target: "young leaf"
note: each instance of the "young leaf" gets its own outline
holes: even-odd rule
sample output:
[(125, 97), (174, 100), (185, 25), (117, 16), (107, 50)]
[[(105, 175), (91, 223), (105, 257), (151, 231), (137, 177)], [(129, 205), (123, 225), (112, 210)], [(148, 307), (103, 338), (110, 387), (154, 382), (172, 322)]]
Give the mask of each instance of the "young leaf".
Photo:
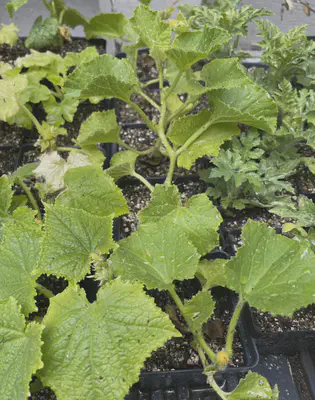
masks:
[(72, 282), (79, 282), (90, 270), (90, 258), (92, 253), (105, 254), (115, 247), (112, 237), (112, 230), (113, 216), (100, 217), (89, 213), (80, 209), (74, 209), (66, 207), (46, 205), (45, 237), (44, 237), (39, 265), (36, 272), (41, 273), (53, 274), (59, 277), (64, 277)]
[(0, 44), (7, 44), (11, 46), (9, 47), (13, 47), (17, 42), (18, 38), (17, 32), (19, 32), (19, 30), (16, 25), (12, 23), (8, 25), (1, 23), (0, 34)]
[(185, 301), (184, 305), (185, 315), (187, 315), (192, 322), (192, 328), (193, 332), (197, 332), (201, 329), (203, 324), (210, 318), (213, 313), (215, 307), (215, 303), (209, 291), (199, 291), (192, 299)]
[(5, 175), (3, 175), (0, 179), (0, 218), (4, 218), (7, 217), (13, 195), (13, 192), (11, 188), (11, 184), (9, 178)]
[(111, 160), (110, 164), (110, 168), (106, 169), (106, 173), (110, 176), (116, 181), (122, 177), (134, 174), (136, 161), (137, 160), (138, 154), (132, 151), (124, 151), (115, 153)]
[(124, 59), (120, 60), (110, 55), (106, 54), (93, 59), (89, 62), (82, 64), (73, 72), (69, 76), (65, 84), (65, 89), (69, 91), (80, 91), (81, 95), (81, 98), (89, 98), (93, 97), (106, 98), (110, 98), (115, 97), (128, 102), (132, 93), (135, 92), (138, 86), (138, 79), (134, 70), (128, 60)]
[(129, 389), (138, 379), (139, 373), (146, 358), (150, 356), (151, 352), (162, 346), (170, 338), (180, 336), (179, 332), (174, 328), (169, 319), (154, 303), (153, 299), (145, 295), (141, 285), (125, 283), (117, 279), (103, 287), (98, 291), (97, 301), (91, 304), (87, 301), (84, 291), (80, 289), (76, 290), (69, 288), (51, 300), (51, 305), (47, 314), (44, 319), (45, 330), (43, 337), (44, 342), (43, 351), (44, 368), (38, 372), (44, 385), (50, 386), (60, 399), (66, 398), (70, 400), (84, 400), (88, 398), (95, 400), (123, 400)]
[(12, 0), (9, 2), (7, 2), (6, 6), (8, 10), (11, 19), (12, 17), (13, 19), (13, 15), (14, 11), (16, 11), (25, 4), (29, 3), (28, 2), (28, 0)]
[(88, 39), (100, 37), (105, 37), (108, 39), (117, 39), (123, 37), (125, 32), (125, 27), (127, 23), (126, 17), (121, 13), (102, 13), (97, 15), (89, 20), (85, 27), (85, 33)]
[(167, 50), (167, 55), (177, 66), (180, 70), (185, 71), (194, 64), (210, 55), (212, 53), (220, 49), (222, 45), (228, 42), (232, 38), (225, 30), (218, 28), (211, 28), (206, 26), (202, 32), (187, 32), (177, 36), (174, 41), (171, 49)]
[(99, 166), (87, 166), (86, 167), (76, 168), (68, 170), (64, 178), (67, 189), (58, 196), (56, 200), (56, 205), (85, 210), (95, 215), (104, 216), (114, 215), (116, 218), (128, 212), (128, 207), (121, 191), (115, 184), (112, 178), (107, 175)]
[[(19, 100), (19, 96), (22, 91), (27, 88), (28, 82), (26, 76), (19, 75), (15, 77), (8, 79), (0, 79), (0, 120), (7, 122), (10, 117), (12, 117), (19, 112), (20, 108)], [(29, 99), (25, 98), (23, 102), (21, 98), (22, 104)]]
[(25, 224), (11, 221), (5, 223), (4, 230), (4, 238), (0, 248), (1, 257), (0, 260), (0, 273), (1, 277), (0, 288), (0, 301), (5, 300), (12, 296), (16, 299), (22, 310), (25, 315), (37, 310), (34, 298), (36, 294), (35, 285), (36, 276), (33, 272), (37, 265), (41, 248), (40, 243), (41, 236), (39, 231)]
[(28, 96), (30, 102), (35, 103), (39, 103), (48, 100), (48, 99), (51, 94), (51, 92), (47, 86), (41, 84), (40, 81), (45, 77), (46, 73), (41, 71), (32, 71), (25, 74), (28, 80), (28, 84), (27, 88), (23, 91), (23, 95), (27, 95), (27, 98)]
[(44, 67), (46, 70), (50, 66), (55, 69), (59, 72), (62, 72), (63, 65), (64, 63), (63, 58), (59, 55), (49, 51), (42, 53), (32, 49), (29, 54), (21, 58), (19, 56), (15, 62), (16, 67), (20, 68), (25, 67), (25, 68), (38, 67)]
[(264, 311), (279, 315), (291, 316), (295, 310), (312, 303), (315, 296), (314, 290), (315, 280), (315, 256), (307, 245), (277, 234), (274, 230), (261, 223), (250, 220), (243, 229), (242, 240), (244, 244), (238, 251), (237, 255), (226, 264), (227, 287), (237, 292), (252, 306)]
[(92, 46), (90, 46), (78, 53), (76, 52), (68, 52), (64, 58), (64, 62), (66, 67), (68, 68), (74, 66), (78, 67), (77, 66), (90, 61), (95, 58), (99, 56), (96, 47)]
[(313, 200), (309, 199), (305, 196), (299, 196), (298, 204), (296, 208), (293, 203), (276, 205), (270, 209), (270, 212), (278, 215), (284, 218), (291, 218), (296, 219), (299, 226), (308, 227), (314, 226), (315, 222), (315, 205)]
[(208, 95), (210, 104), (213, 108), (213, 119), (217, 122), (237, 122), (252, 126), (265, 130), (270, 133), (274, 133), (277, 126), (277, 117), (278, 113), (276, 104), (268, 93), (248, 78), (245, 74), (244, 68), (240, 66), (238, 59), (232, 59), (230, 60), (215, 60), (204, 67), (202, 71), (202, 76), (206, 84), (210, 91)]
[(1, 383), (0, 388), (0, 399), (26, 399), (29, 394), (29, 383), (37, 370), (43, 367), (41, 359), (41, 346), (42, 344), (41, 337), (44, 326), (33, 322), (26, 325), (24, 317), (21, 313), (15, 300), (11, 297), (7, 301), (0, 303), (0, 334), (1, 338), (0, 349), (0, 379)]
[(144, 5), (139, 5), (134, 11), (133, 17), (130, 20), (132, 26), (135, 32), (139, 33), (140, 40), (144, 45), (148, 47), (154, 52), (156, 48), (160, 47), (162, 49), (170, 47), (171, 36), (172, 32), (170, 27), (167, 23), (163, 21), (158, 11), (151, 10), (150, 8)]
[(60, 102), (57, 102), (54, 96), (51, 95), (47, 100), (48, 101), (43, 102), (44, 108), (47, 114), (47, 123), (57, 126), (64, 125), (65, 121), (72, 122), (75, 114), (77, 110), (79, 103), (79, 99), (75, 96), (69, 95), (71, 94), (66, 94)]
[(74, 28), (81, 25), (85, 27), (87, 23), (88, 23), (86, 19), (80, 12), (75, 9), (69, 7), (65, 7), (67, 8), (64, 8), (64, 12), (62, 18), (62, 24), (68, 26), (72, 28)]
[[(218, 155), (220, 147), (225, 141), (230, 139), (233, 136), (239, 134), (239, 129), (236, 123), (217, 123), (214, 121), (192, 144), (179, 155), (177, 162), (178, 166), (190, 169), (195, 160), (205, 155)], [(168, 135), (169, 139), (177, 146), (184, 145), (191, 136), (208, 123), (213, 117), (212, 111), (206, 110), (202, 110), (198, 115), (191, 115), (175, 120), (170, 127)]]
[(222, 218), (218, 210), (213, 205), (206, 194), (202, 194), (191, 197), (188, 201), (185, 207), (179, 207), (170, 212), (163, 220), (166, 224), (168, 221), (180, 227), (187, 237), (193, 244), (201, 255), (204, 255), (217, 246), (219, 237), (218, 230), (219, 226), (222, 222)]
[(228, 260), (224, 259), (217, 259), (210, 261), (206, 259), (202, 259), (199, 263), (196, 275), (203, 285), (203, 289), (207, 290), (212, 288), (216, 286), (220, 286), (224, 287), (227, 286), (227, 278), (225, 272), (225, 266)]
[(80, 132), (76, 140), (76, 142), (79, 146), (94, 145), (98, 143), (120, 143), (120, 128), (117, 121), (115, 110), (108, 110), (110, 111), (99, 112), (95, 112), (91, 114), (87, 120), (83, 122), (80, 128)]
[(30, 48), (37, 50), (54, 47), (59, 47), (63, 44), (63, 39), (60, 33), (59, 28), (59, 24), (56, 18), (48, 18), (43, 21), (41, 16), (39, 16), (34, 23), (29, 35), (25, 41), (25, 47)]
[(266, 378), (256, 373), (249, 371), (245, 378), (241, 378), (240, 382), (234, 391), (226, 394), (226, 398), (230, 400), (248, 400), (252, 399), (263, 400), (278, 400), (277, 394), (280, 395), (277, 389), (277, 385), (273, 390), (270, 386)]
[(148, 289), (157, 288), (161, 290), (166, 289), (171, 285), (174, 280), (180, 280), (193, 278), (196, 271), (200, 256), (195, 248), (183, 233), (179, 226), (167, 223), (163, 219), (157, 224), (152, 223), (142, 226), (129, 237), (120, 241), (118, 250), (113, 255), (110, 259), (113, 269), (117, 275), (122, 275), (123, 278), (143, 282)]
[(138, 215), (139, 220), (143, 223), (157, 222), (163, 217), (167, 215), (172, 211), (177, 209), (182, 206), (179, 192), (177, 186), (173, 185), (169, 186), (158, 184), (156, 184), (152, 193), (152, 199), (149, 205), (141, 211)]

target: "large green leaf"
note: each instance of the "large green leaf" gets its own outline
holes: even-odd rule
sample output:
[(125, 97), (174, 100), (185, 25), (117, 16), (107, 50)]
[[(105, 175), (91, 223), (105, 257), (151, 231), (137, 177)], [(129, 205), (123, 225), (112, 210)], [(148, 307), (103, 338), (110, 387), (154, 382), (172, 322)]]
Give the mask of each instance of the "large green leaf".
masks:
[(118, 250), (113, 255), (110, 259), (114, 270), (117, 275), (122, 275), (124, 278), (143, 282), (148, 288), (168, 289), (174, 280), (180, 280), (193, 278), (195, 274), (200, 256), (196, 249), (184, 234), (179, 226), (167, 223), (163, 219), (158, 223), (152, 223), (142, 226), (129, 237), (120, 241)]
[(266, 378), (256, 373), (249, 371), (245, 378), (241, 378), (240, 382), (234, 391), (226, 394), (226, 398), (230, 400), (278, 400), (279, 394), (277, 386), (273, 389), (270, 386)]
[(195, 160), (205, 155), (218, 155), (221, 145), (235, 135), (239, 134), (239, 129), (236, 123), (231, 121), (230, 123), (216, 123), (215, 119), (212, 126), (211, 122), (214, 117), (212, 111), (206, 110), (202, 110), (198, 115), (191, 115), (175, 120), (169, 130), (168, 137), (177, 147), (184, 145), (191, 136), (208, 124), (210, 124), (191, 145), (179, 155), (177, 162), (178, 166), (190, 169)]
[(0, 34), (0, 44), (7, 44), (11, 46), (9, 47), (12, 47), (16, 44), (18, 40), (18, 36), (17, 32), (19, 32), (19, 30), (15, 24), (12, 23), (8, 25), (2, 24), (1, 23)]
[(180, 227), (187, 237), (193, 244), (201, 255), (204, 255), (218, 245), (219, 236), (218, 231), (219, 226), (222, 222), (222, 218), (218, 210), (213, 205), (206, 194), (200, 194), (189, 199), (187, 203), (184, 207), (178, 207), (168, 214), (164, 219), (165, 223), (168, 221), (173, 224)]
[(80, 129), (80, 133), (76, 140), (76, 142), (79, 146), (83, 146), (96, 144), (101, 143), (120, 143), (120, 128), (117, 123), (117, 120), (115, 110), (108, 110), (110, 111), (96, 112), (92, 113), (87, 120), (83, 122)]
[[(0, 120), (7, 121), (11, 117), (18, 113), (20, 109), (19, 100), (20, 102), (19, 96), (22, 91), (27, 88), (28, 81), (26, 76), (18, 75), (13, 78), (7, 79), (0, 79)], [(28, 100), (25, 99), (20, 101), (23, 103)]]
[(249, 125), (264, 130), (273, 134), (277, 126), (277, 107), (275, 102), (267, 92), (247, 77), (244, 69), (240, 64), (238, 59), (233, 59), (227, 60), (215, 60), (204, 67), (202, 71), (202, 77), (210, 91), (208, 95), (210, 104), (213, 109), (213, 120), (217, 122), (237, 122)]
[(64, 178), (67, 189), (57, 197), (56, 204), (59, 205), (85, 210), (95, 215), (104, 216), (114, 215), (116, 218), (123, 214), (128, 213), (128, 208), (121, 190), (115, 184), (112, 178), (105, 173), (99, 166), (85, 166), (87, 167), (76, 168), (68, 170)]
[(237, 256), (230, 260), (225, 267), (228, 287), (237, 292), (251, 305), (261, 310), (275, 314), (291, 316), (295, 310), (314, 302), (315, 296), (314, 290), (315, 284), (315, 256), (307, 244), (298, 242), (283, 236), (277, 235), (275, 231), (264, 224), (249, 220), (243, 230), (242, 240), (244, 244), (238, 251)]
[(41, 337), (44, 326), (33, 322), (26, 325), (24, 317), (21, 313), (15, 300), (11, 297), (9, 300), (0, 303), (0, 335), (1, 339), (0, 346), (0, 399), (5, 400), (9, 399), (16, 400), (20, 400), (28, 398), (29, 392), (29, 383), (32, 379), (32, 375), (43, 366), (41, 359), (41, 346), (42, 344)]
[(133, 17), (130, 20), (132, 27), (138, 34), (142, 43), (149, 48), (154, 51), (154, 47), (158, 47), (165, 48), (169, 47), (171, 39), (172, 32), (170, 26), (165, 22), (162, 19), (159, 12), (152, 10), (148, 7), (144, 5), (139, 5), (134, 11)]
[(66, 67), (77, 66), (90, 61), (95, 58), (99, 56), (96, 47), (92, 46), (90, 46), (78, 53), (76, 52), (68, 52), (64, 58), (64, 62)]
[(138, 217), (142, 223), (155, 222), (159, 222), (160, 219), (168, 214), (172, 211), (182, 206), (179, 192), (177, 186), (171, 185), (172, 186), (166, 185), (157, 184), (154, 188), (152, 195), (152, 199), (148, 206), (141, 211), (138, 215)]
[(74, 28), (81, 25), (85, 27), (86, 26), (88, 22), (85, 18), (80, 12), (75, 9), (66, 7), (63, 14), (62, 19), (62, 24), (66, 25), (72, 28)]
[(45, 327), (43, 353), (44, 368), (38, 372), (44, 384), (52, 388), (59, 399), (76, 400), (122, 400), (128, 392), (130, 387), (138, 380), (138, 376), (145, 360), (154, 351), (172, 337), (179, 337), (180, 333), (175, 330), (166, 314), (156, 307), (153, 300), (144, 294), (141, 285), (125, 283), (118, 279), (99, 289), (97, 301), (92, 304), (88, 302), (82, 289), (76, 291), (70, 288), (51, 300), (51, 306), (44, 320)]
[(25, 4), (29, 3), (28, 2), (28, 0), (12, 0), (8, 2), (7, 1), (6, 6), (7, 8), (11, 19), (12, 17), (13, 19), (13, 15), (14, 11), (16, 11)]
[(102, 217), (94, 215), (80, 209), (74, 209), (66, 207), (46, 205), (45, 235), (42, 246), (42, 251), (38, 267), (36, 273), (42, 273), (53, 274), (59, 277), (64, 277), (70, 281), (77, 282), (81, 280), (90, 270), (91, 255), (94, 253), (99, 254), (105, 254), (115, 247), (112, 237), (112, 230), (113, 216)]
[(11, 201), (13, 196), (13, 192), (11, 188), (11, 184), (9, 178), (5, 175), (3, 175), (0, 179), (0, 218), (4, 218), (7, 217), (8, 211), (10, 207)]
[(0, 273), (1, 277), (0, 286), (0, 301), (7, 299), (12, 296), (17, 300), (18, 304), (22, 306), (22, 310), (25, 315), (37, 310), (34, 298), (36, 294), (35, 285), (35, 280), (36, 276), (33, 273), (37, 265), (41, 248), (40, 245), (41, 235), (40, 231), (36, 230), (32, 227), (26, 224), (13, 221), (8, 221), (4, 227), (4, 238), (0, 248)]
[(34, 23), (29, 35), (25, 41), (25, 47), (30, 48), (37, 50), (45, 49), (46, 48), (59, 47), (63, 44), (63, 39), (60, 33), (59, 28), (59, 24), (56, 18), (48, 18), (43, 21), (41, 16), (39, 16)]
[(60, 72), (62, 69), (64, 62), (63, 58), (59, 55), (49, 51), (42, 53), (32, 49), (29, 54), (22, 58), (18, 58), (15, 62), (16, 67), (22, 68), (23, 67), (28, 68), (37, 67), (46, 69), (50, 66)]
[(90, 19), (88, 23), (85, 27), (85, 32), (88, 39), (100, 37), (105, 37), (109, 39), (117, 39), (123, 37), (125, 32), (125, 28), (127, 23), (126, 17), (121, 13), (102, 13)]
[(138, 154), (132, 151), (122, 151), (114, 154), (112, 158), (110, 163), (110, 167), (106, 171), (107, 174), (112, 177), (115, 181), (125, 176), (133, 175), (135, 171), (135, 167), (137, 158), (138, 158)]
[(118, 59), (110, 55), (102, 55), (78, 67), (74, 72), (70, 74), (65, 84), (66, 91), (80, 91), (82, 98), (98, 97), (103, 98), (109, 98), (116, 97), (126, 101), (130, 99), (131, 94), (137, 89), (139, 83), (136, 74), (129, 61), (125, 59)]
[(203, 31), (193, 32), (186, 32), (181, 34), (176, 37), (172, 45), (171, 49), (167, 50), (167, 55), (177, 66), (182, 71), (186, 70), (194, 64), (208, 56), (212, 53), (220, 49), (222, 45), (230, 41), (231, 37), (226, 31), (220, 28), (211, 28), (206, 26)]
[(187, 315), (191, 321), (191, 325), (193, 332), (199, 332), (202, 326), (212, 315), (215, 307), (215, 303), (209, 291), (199, 291), (192, 299), (185, 301), (184, 306), (185, 315)]

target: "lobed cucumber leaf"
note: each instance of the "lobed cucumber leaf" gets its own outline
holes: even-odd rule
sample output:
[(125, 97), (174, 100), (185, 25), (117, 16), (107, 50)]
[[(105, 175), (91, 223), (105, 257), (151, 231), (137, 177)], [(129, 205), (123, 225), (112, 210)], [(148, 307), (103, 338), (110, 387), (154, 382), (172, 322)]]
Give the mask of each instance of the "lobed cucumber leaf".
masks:
[(120, 38), (124, 36), (127, 20), (124, 14), (120, 13), (101, 13), (90, 19), (85, 26), (85, 34), (88, 39), (100, 37), (105, 37), (108, 39), (116, 39)]
[(203, 324), (207, 322), (207, 321), (212, 315), (215, 307), (215, 303), (209, 291), (203, 291), (198, 292), (192, 299), (185, 301), (184, 306), (185, 314), (190, 319), (193, 332), (197, 332), (201, 329)]
[(43, 321), (45, 326), (43, 353), (44, 368), (39, 371), (42, 382), (53, 389), (60, 400), (83, 400), (87, 399), (104, 400), (122, 400), (128, 392), (130, 387), (138, 380), (138, 376), (145, 360), (151, 353), (172, 337), (180, 337), (179, 332), (174, 328), (169, 319), (154, 303), (153, 299), (145, 295), (141, 285), (125, 283), (117, 279), (99, 289), (97, 300), (92, 305), (88, 302), (82, 289), (75, 289), (69, 288), (51, 300), (51, 306)]
[(0, 349), (0, 357), (1, 361), (0, 366), (0, 399), (9, 399), (20, 400), (28, 398), (29, 392), (29, 383), (32, 379), (32, 375), (43, 366), (41, 359), (41, 346), (42, 344), (41, 337), (44, 326), (33, 322), (26, 325), (24, 317), (21, 313), (19, 307), (14, 299), (11, 297), (7, 300), (0, 303), (0, 334), (1, 338)]
[(1, 23), (0, 34), (0, 44), (7, 44), (11, 47), (12, 47), (16, 44), (18, 40), (18, 36), (17, 32), (19, 32), (19, 30), (16, 25), (12, 23), (8, 25)]
[(116, 181), (122, 177), (134, 174), (135, 170), (136, 161), (138, 157), (137, 153), (127, 150), (129, 151), (122, 151), (114, 154), (112, 158), (110, 164), (110, 168), (106, 169), (106, 173), (110, 176)]

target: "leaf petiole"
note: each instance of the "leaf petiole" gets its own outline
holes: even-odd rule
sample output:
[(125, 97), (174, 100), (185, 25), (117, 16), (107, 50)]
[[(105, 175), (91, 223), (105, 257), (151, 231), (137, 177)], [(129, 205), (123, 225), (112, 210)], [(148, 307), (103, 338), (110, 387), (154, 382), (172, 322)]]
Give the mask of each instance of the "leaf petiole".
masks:
[(227, 393), (224, 392), (220, 387), (215, 380), (214, 375), (216, 373), (207, 373), (207, 379), (209, 384), (215, 391), (220, 397), (223, 400), (228, 400)]
[(141, 175), (136, 172), (135, 170), (132, 175), (133, 176), (139, 180), (152, 192), (154, 189), (153, 185), (151, 185), (149, 181)]
[(149, 103), (155, 108), (159, 111), (161, 110), (161, 107), (152, 99), (144, 92), (143, 91), (139, 91), (139, 94)]
[(37, 211), (37, 216), (39, 220), (42, 220), (41, 215), (40, 209), (36, 200), (31, 191), (24, 182), (23, 179), (19, 178), (16, 178), (16, 183), (23, 189), (29, 200), (33, 208), (33, 209)]
[(55, 296), (52, 291), (51, 291), (43, 286), (37, 282), (36, 281), (35, 287), (39, 292), (40, 293), (49, 299), (54, 297)]
[(240, 296), (229, 325), (227, 336), (226, 345), (226, 349), (230, 358), (231, 357), (233, 353), (233, 349), (232, 349), (235, 333), (236, 327), (242, 310), (244, 305), (244, 302), (241, 296)]

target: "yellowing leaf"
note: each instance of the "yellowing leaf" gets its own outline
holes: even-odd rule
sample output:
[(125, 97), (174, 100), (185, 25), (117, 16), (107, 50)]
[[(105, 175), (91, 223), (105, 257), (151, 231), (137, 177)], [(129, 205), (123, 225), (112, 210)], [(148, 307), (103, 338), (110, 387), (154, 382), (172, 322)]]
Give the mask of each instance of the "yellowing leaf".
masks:
[(138, 379), (139, 374), (146, 358), (150, 356), (151, 352), (162, 346), (169, 338), (181, 336), (171, 323), (167, 315), (155, 306), (153, 299), (145, 295), (141, 285), (125, 283), (117, 279), (102, 287), (98, 293), (97, 300), (91, 304), (87, 301), (83, 289), (76, 290), (69, 288), (51, 300), (51, 305), (43, 322), (45, 326), (43, 353), (44, 368), (38, 372), (44, 385), (50, 386), (54, 391), (59, 399), (76, 400), (123, 400), (130, 388)]
[(13, 47), (17, 42), (18, 38), (17, 32), (19, 32), (19, 30), (16, 25), (12, 23), (8, 25), (2, 24), (1, 22), (0, 35), (0, 44), (7, 44), (11, 46), (9, 47)]

